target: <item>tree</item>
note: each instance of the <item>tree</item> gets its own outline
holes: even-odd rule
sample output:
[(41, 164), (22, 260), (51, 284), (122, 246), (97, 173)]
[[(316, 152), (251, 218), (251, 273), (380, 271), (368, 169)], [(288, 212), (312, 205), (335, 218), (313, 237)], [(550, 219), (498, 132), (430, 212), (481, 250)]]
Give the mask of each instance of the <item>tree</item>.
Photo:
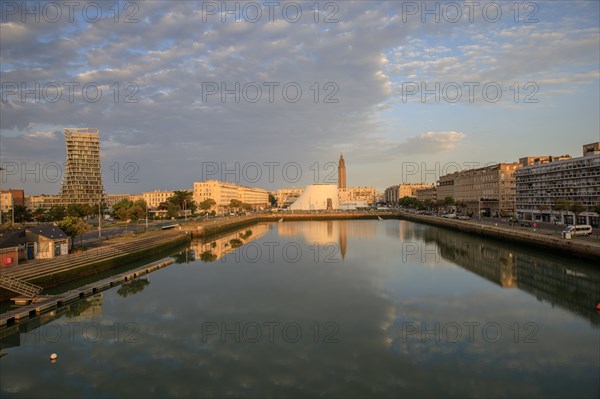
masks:
[(460, 212), (461, 213), (463, 213), (464, 209), (466, 209), (467, 205), (467, 203), (459, 200), (458, 202), (457, 200), (455, 204), (456, 206)]
[(238, 209), (242, 207), (242, 202), (239, 200), (235, 199), (231, 199), (230, 202), (229, 207), (234, 209)]
[(443, 201), (444, 201), (444, 205), (448, 207), (452, 206), (456, 203), (455, 202), (452, 196), (449, 196), (445, 197)]
[(138, 200), (135, 202), (129, 201), (131, 200), (124, 199), (113, 206), (113, 213), (116, 218), (123, 221), (129, 220), (136, 221), (140, 219), (146, 218), (147, 212), (147, 206), (145, 200)]
[(167, 205), (167, 218), (173, 218), (179, 216), (180, 208), (175, 204), (171, 202), (170, 201)]
[(581, 213), (585, 211), (586, 209), (585, 205), (579, 202), (572, 202), (568, 208), (574, 215), (574, 225), (577, 225), (577, 216)]
[(145, 287), (151, 283), (148, 279), (137, 279), (130, 282), (121, 285), (117, 292), (117, 294), (123, 297), (128, 297), (126, 296), (133, 295), (144, 290)]
[(28, 208), (22, 205), (15, 205), (14, 207), (13, 205), (14, 219), (15, 223), (23, 223), (31, 221), (31, 213)]
[(561, 220), (564, 222), (563, 212), (569, 209), (571, 203), (572, 202), (565, 198), (561, 198), (556, 201), (556, 202), (554, 206), (554, 209), (560, 212), (561, 216)]
[(36, 222), (43, 222), (47, 220), (47, 213), (45, 209), (40, 207), (33, 211), (31, 215), (32, 219)]
[(232, 248), (237, 248), (242, 246), (243, 245), (243, 241), (237, 238), (233, 238), (235, 239), (231, 239), (229, 242)]
[(64, 219), (67, 216), (65, 207), (61, 206), (59, 206), (53, 205), (48, 211), (46, 215), (47, 220), (50, 221), (60, 221)]
[(127, 199), (124, 199), (113, 205), (113, 213), (115, 218), (122, 221), (130, 219), (129, 218), (129, 209), (133, 206), (133, 202)]
[(438, 199), (435, 204), (436, 206), (436, 211), (439, 211), (439, 208), (444, 206), (445, 203), (443, 199)]
[(216, 205), (216, 201), (214, 199), (210, 198), (208, 198), (200, 203), (199, 206), (201, 210), (207, 211), (211, 209), (212, 207)]
[(268, 196), (271, 207), (275, 207), (277, 203), (277, 201), (275, 197), (270, 193), (269, 192)]
[(419, 200), (414, 197), (407, 196), (403, 196), (398, 202), (399, 206), (409, 208), (419, 208), (423, 206), (423, 204)]
[(434, 201), (430, 199), (426, 199), (423, 203), (426, 208), (426, 209), (431, 210), (435, 207), (435, 203)]
[(217, 259), (217, 255), (215, 255), (212, 251), (208, 250), (209, 251), (203, 251), (200, 255), (200, 259), (205, 263), (213, 262), (213, 261)]
[(132, 220), (133, 221), (137, 221), (146, 217), (146, 209), (147, 211), (146, 202), (143, 200), (137, 200), (127, 211), (128, 219)]
[(94, 211), (93, 207), (87, 204), (69, 204), (66, 209), (66, 212), (67, 216), (77, 217), (82, 218), (89, 216), (89, 215), (93, 215), (95, 211)]
[(77, 235), (81, 235), (80, 236), (89, 230), (88, 224), (80, 218), (71, 216), (68, 216), (58, 223), (58, 226), (72, 239), (71, 248), (75, 247), (74, 246), (74, 239)]
[(177, 206), (181, 210), (190, 210), (193, 214), (197, 208), (197, 207), (193, 199), (193, 192), (184, 190), (175, 190), (172, 196), (167, 199), (167, 202), (171, 203)]

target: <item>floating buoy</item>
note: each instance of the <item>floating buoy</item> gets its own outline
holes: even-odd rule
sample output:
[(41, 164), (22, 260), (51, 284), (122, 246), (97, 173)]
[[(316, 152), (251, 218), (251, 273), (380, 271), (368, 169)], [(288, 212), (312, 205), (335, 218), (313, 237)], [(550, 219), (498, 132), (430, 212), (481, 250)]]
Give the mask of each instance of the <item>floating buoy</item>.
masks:
[(56, 353), (52, 353), (50, 356), (50, 360), (55, 361), (57, 359), (57, 355)]
[(599, 302), (596, 307), (596, 310), (599, 311), (600, 311), (600, 302)]

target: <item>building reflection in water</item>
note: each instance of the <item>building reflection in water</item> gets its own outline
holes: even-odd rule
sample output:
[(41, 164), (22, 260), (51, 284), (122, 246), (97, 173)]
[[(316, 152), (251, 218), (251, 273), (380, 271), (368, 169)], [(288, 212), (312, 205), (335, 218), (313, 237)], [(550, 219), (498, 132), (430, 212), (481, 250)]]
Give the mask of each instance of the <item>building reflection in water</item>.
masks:
[(539, 252), (532, 254), (531, 250), (520, 250), (518, 246), (506, 244), (499, 241), (482, 238), (467, 234), (434, 227), (416, 225), (406, 222), (400, 222), (400, 230), (413, 230), (404, 234), (427, 243), (436, 243), (440, 256), (504, 288), (517, 288), (533, 295), (540, 300), (544, 300), (585, 317), (595, 324), (600, 324), (600, 316), (595, 309), (596, 305), (600, 300), (600, 271), (593, 269), (584, 262)]
[(190, 262), (196, 259), (206, 262), (210, 262), (215, 261), (234, 251), (238, 248), (250, 242), (263, 237), (269, 232), (269, 224), (256, 224), (249, 228), (222, 235), (215, 238), (194, 240), (190, 246), (190, 252), (194, 255), (188, 258)]
[(309, 223), (303, 222), (285, 222), (278, 224), (278, 235), (284, 237), (302, 237), (307, 243), (323, 245), (336, 243), (339, 247), (342, 258), (344, 258), (348, 249), (348, 236), (354, 239), (369, 238), (375, 237), (377, 224), (373, 223), (365, 223), (364, 221), (346, 220), (328, 220), (326, 221), (313, 221)]

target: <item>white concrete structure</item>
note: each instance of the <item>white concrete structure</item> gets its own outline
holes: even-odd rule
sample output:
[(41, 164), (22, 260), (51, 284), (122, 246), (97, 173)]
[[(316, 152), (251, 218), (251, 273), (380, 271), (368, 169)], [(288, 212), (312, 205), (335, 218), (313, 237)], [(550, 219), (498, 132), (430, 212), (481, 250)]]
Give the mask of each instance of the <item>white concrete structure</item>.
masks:
[(315, 210), (327, 210), (328, 206), (328, 202), (332, 209), (339, 209), (338, 189), (337, 185), (325, 184), (315, 184), (311, 185), (308, 185), (300, 196), (289, 208), (291, 210), (306, 210), (310, 211)]

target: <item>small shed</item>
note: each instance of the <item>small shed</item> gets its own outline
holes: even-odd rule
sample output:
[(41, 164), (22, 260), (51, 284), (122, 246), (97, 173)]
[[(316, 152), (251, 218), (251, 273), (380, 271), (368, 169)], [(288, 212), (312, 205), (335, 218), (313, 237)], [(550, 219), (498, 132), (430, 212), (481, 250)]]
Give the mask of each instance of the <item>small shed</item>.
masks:
[[(33, 257), (36, 259), (49, 259), (68, 254), (69, 246), (69, 238), (62, 229), (56, 226), (37, 226), (37, 227), (26, 228), (26, 237), (28, 245), (29, 246), (33, 244)], [(29, 247), (27, 253), (31, 252)]]

